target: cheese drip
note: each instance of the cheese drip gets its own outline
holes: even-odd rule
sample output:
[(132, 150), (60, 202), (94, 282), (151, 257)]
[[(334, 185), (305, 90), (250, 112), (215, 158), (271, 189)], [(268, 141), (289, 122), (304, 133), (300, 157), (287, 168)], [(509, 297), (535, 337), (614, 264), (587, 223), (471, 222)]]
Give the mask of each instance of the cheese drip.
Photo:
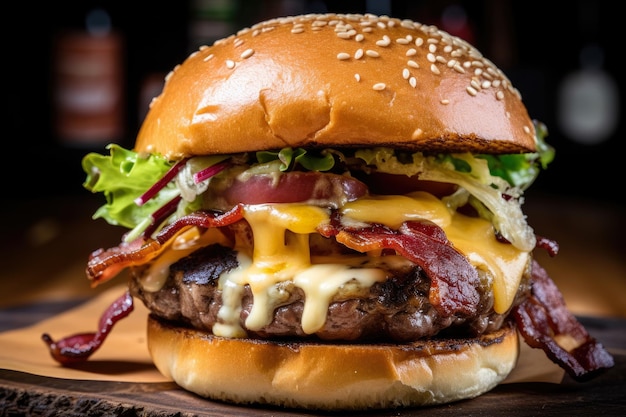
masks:
[[(284, 297), (277, 285), (282, 282), (291, 281), (305, 292), (305, 302), (301, 325), (305, 333), (314, 333), (324, 325), (329, 304), (332, 298), (342, 286), (353, 280), (357, 281), (361, 287), (367, 288), (377, 281), (382, 281), (387, 278), (384, 270), (377, 268), (354, 268), (338, 259), (338, 263), (313, 264), (310, 257), (309, 234), (316, 233), (317, 227), (329, 220), (328, 210), (313, 206), (292, 204), (246, 206), (244, 216), (252, 228), (254, 243), (252, 262), (243, 272), (238, 270), (225, 274), (226, 280), (240, 286), (249, 285), (254, 299), (251, 310), (246, 320), (246, 327), (252, 330), (258, 330), (271, 322), (275, 308), (279, 306)], [(213, 327), (213, 332), (218, 335), (226, 335), (221, 332), (229, 333), (228, 324), (234, 329), (239, 326), (237, 318), (232, 315), (225, 314), (217, 313), (222, 324)], [(223, 299), (240, 304), (225, 307), (224, 312), (241, 311), (241, 300), (231, 296), (231, 292), (238, 291), (235, 287), (224, 286), (222, 290), (228, 293), (223, 295)]]

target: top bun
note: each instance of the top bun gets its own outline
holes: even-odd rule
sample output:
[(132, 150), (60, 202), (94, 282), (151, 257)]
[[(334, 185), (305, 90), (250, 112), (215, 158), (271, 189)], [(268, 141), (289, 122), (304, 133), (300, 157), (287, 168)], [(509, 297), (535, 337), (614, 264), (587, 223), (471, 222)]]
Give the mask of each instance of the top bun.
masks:
[(276, 149), (286, 147), (346, 147), (385, 146), (430, 152), (518, 153), (535, 151), (534, 127), (519, 93), (504, 74), (475, 48), (464, 41), (432, 26), (383, 16), (365, 15), (314, 14), (273, 19), (259, 23), (193, 53), (167, 76), (162, 94), (154, 100), (138, 135), (135, 151), (157, 153), (171, 159), (193, 156)]

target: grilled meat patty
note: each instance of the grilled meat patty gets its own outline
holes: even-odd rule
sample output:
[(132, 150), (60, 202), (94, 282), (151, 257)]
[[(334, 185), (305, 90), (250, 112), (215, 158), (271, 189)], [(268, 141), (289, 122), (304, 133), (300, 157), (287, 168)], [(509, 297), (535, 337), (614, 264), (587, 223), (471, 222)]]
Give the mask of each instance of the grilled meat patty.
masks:
[[(493, 296), (488, 278), (481, 272), (481, 300), (477, 316), (467, 318), (441, 315), (429, 302), (428, 295), (430, 281), (421, 268), (406, 262), (400, 267), (395, 263), (387, 266), (391, 278), (367, 288), (351, 283), (345, 284), (330, 302), (324, 326), (312, 336), (302, 330), (301, 321), (305, 298), (304, 292), (289, 281), (276, 284), (282, 301), (274, 310), (272, 322), (253, 332), (244, 324), (252, 308), (253, 294), (247, 285), (243, 292), (240, 324), (252, 338), (316, 338), (326, 340), (363, 341), (381, 340), (407, 342), (434, 336), (442, 332), (447, 336), (464, 337), (490, 332), (500, 327), (506, 315), (493, 312)], [(201, 249), (171, 265), (168, 278), (160, 290), (151, 293), (142, 288), (141, 279), (147, 268), (135, 268), (132, 272), (130, 287), (133, 296), (141, 299), (151, 312), (162, 318), (195, 328), (210, 331), (217, 320), (218, 311), (222, 305), (222, 292), (218, 286), (219, 275), (238, 266), (237, 253), (229, 248), (215, 244)], [(526, 277), (518, 292), (518, 299), (528, 288)]]

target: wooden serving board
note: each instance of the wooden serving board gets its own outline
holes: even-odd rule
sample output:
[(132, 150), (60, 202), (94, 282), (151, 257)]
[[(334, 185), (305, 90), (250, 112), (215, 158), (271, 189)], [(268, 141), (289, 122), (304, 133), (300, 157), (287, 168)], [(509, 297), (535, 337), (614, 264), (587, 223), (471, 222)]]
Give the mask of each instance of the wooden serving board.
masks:
[[(180, 389), (173, 382), (140, 383), (64, 379), (45, 377), (5, 369), (0, 371), (0, 416), (21, 416), (25, 415), (48, 416), (68, 415), (73, 416), (175, 416), (179, 417), (200, 416), (291, 416), (332, 415), (327, 413), (264, 407), (243, 407), (207, 400)], [(382, 416), (533, 416), (570, 416), (578, 415), (601, 416), (626, 416), (626, 320), (616, 319), (587, 318), (581, 320), (592, 334), (601, 340), (614, 356), (616, 363), (615, 367), (589, 382), (578, 383), (566, 376), (560, 384), (546, 383), (516, 383), (504, 384), (477, 398), (435, 407), (350, 413), (342, 412), (337, 415)]]
[[(16, 371), (0, 370), (0, 415), (5, 416), (35, 415), (40, 416), (79, 415), (100, 416), (259, 416), (295, 416), (332, 415), (328, 413), (261, 407), (242, 407), (207, 400), (182, 390), (173, 383), (126, 383), (59, 379), (37, 376)], [(391, 410), (352, 413), (338, 413), (343, 415), (392, 416), (527, 416), (569, 416), (578, 415), (601, 416), (626, 416), (626, 355), (617, 355), (615, 368), (590, 382), (577, 383), (565, 378), (562, 384), (540, 383), (518, 383), (501, 385), (480, 397), (451, 404), (419, 409)]]

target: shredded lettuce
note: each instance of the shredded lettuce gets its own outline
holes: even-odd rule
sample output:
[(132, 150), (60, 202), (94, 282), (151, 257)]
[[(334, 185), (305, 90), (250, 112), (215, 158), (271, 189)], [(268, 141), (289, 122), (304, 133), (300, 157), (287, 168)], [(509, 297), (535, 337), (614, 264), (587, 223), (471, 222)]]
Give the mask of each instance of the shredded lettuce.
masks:
[(278, 160), (281, 162), (280, 171), (287, 171), (292, 169), (299, 165), (310, 171), (327, 171), (333, 168), (335, 160), (332, 154), (327, 152), (321, 151), (318, 155), (301, 148), (291, 149), (293, 148), (284, 148), (278, 151), (260, 151), (255, 154), (259, 163), (266, 163)]
[[(554, 159), (554, 149), (546, 143), (547, 129), (543, 124), (536, 122), (536, 153), (496, 155), (462, 153), (427, 156), (419, 152), (414, 153), (398, 151), (391, 148), (370, 148), (353, 151), (330, 149), (310, 151), (300, 148), (285, 148), (274, 151), (261, 151), (256, 153), (256, 160), (246, 161), (252, 166), (246, 171), (259, 173), (291, 171), (297, 169), (313, 171), (329, 171), (335, 167), (337, 158), (343, 162), (356, 159), (378, 171), (394, 174), (411, 176), (418, 175), (421, 179), (457, 184), (461, 190), (443, 199), (452, 210), (467, 203), (472, 204), (481, 216), (492, 222), (497, 230), (516, 247), (525, 250), (531, 250), (535, 244), (534, 232), (527, 224), (521, 209), (523, 191), (530, 186), (538, 175)], [(194, 174), (234, 156), (230, 155), (191, 158), (177, 176), (144, 204), (138, 206), (134, 201), (166, 174), (175, 163), (155, 154), (144, 156), (113, 143), (107, 147), (110, 156), (91, 153), (83, 158), (82, 164), (87, 176), (83, 186), (90, 191), (104, 193), (107, 202), (95, 212), (92, 218), (102, 218), (111, 224), (124, 226), (132, 230), (131, 235), (136, 236), (148, 226), (152, 214), (178, 196), (183, 196), (174, 216), (179, 217), (201, 208), (201, 194), (208, 186), (208, 182), (194, 182)]]
[(523, 190), (527, 189), (534, 181), (537, 177), (542, 169), (546, 169), (548, 165), (554, 159), (555, 153), (554, 148), (549, 145), (545, 142), (545, 136), (547, 136), (547, 129), (545, 125), (535, 121), (536, 135), (536, 153), (495, 155), (488, 155), (482, 154), (477, 157), (487, 160), (491, 174), (503, 178), (510, 184)]
[(534, 232), (527, 222), (521, 208), (523, 191), (535, 180), (541, 168), (545, 169), (554, 157), (554, 149), (545, 143), (544, 138), (547, 134), (546, 127), (536, 121), (536, 136), (537, 152), (525, 154), (489, 155), (474, 155), (469, 153), (426, 156), (419, 152), (412, 154), (410, 163), (403, 153), (400, 158), (392, 148), (378, 148), (358, 150), (355, 155), (369, 165), (375, 166), (378, 171), (394, 174), (411, 176), (418, 175), (420, 179), (456, 184), (464, 189), (462, 193), (455, 194), (444, 200), (452, 209), (469, 201), (477, 210), (480, 215), (493, 223), (498, 232), (519, 249), (529, 251), (533, 249), (536, 243)]

